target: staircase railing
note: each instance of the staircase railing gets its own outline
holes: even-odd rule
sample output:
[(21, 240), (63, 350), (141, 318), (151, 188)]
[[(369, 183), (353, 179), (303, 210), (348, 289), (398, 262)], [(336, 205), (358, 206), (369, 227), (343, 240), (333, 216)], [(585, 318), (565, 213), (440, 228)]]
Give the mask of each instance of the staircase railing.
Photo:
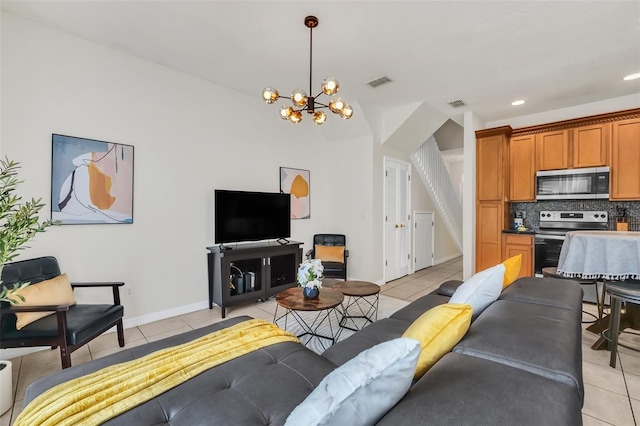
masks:
[(415, 151), (411, 155), (412, 161), (418, 171), (420, 176), (444, 221), (447, 228), (460, 251), (462, 251), (462, 206), (459, 199), (458, 199), (445, 163), (436, 142), (435, 138), (431, 136)]

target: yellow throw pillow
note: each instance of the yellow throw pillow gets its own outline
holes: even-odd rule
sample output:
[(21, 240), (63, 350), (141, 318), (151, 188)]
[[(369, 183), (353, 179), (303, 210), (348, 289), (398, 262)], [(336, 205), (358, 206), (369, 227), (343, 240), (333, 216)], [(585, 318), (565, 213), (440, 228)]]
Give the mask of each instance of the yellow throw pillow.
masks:
[(505, 267), (505, 272), (503, 280), (503, 289), (507, 287), (511, 284), (517, 279), (520, 272), (522, 261), (522, 254), (518, 254), (504, 261), (503, 264)]
[[(52, 279), (33, 284), (28, 286), (19, 292), (27, 301), (21, 302), (18, 306), (35, 306), (58, 305), (72, 305), (76, 303), (73, 291), (66, 273)], [(45, 311), (43, 312), (32, 312), (16, 313), (17, 319), (16, 328), (19, 330), (31, 323), (41, 318), (45, 317), (54, 313), (53, 311)]]
[(443, 356), (450, 351), (462, 338), (466, 333), (470, 325), (472, 317), (472, 306), (467, 304), (448, 303), (431, 308), (414, 321), (408, 329), (403, 333), (402, 337), (408, 337), (419, 341), (422, 349), (415, 372), (414, 379), (418, 379)]
[(345, 246), (335, 246), (315, 245), (315, 258), (322, 261), (344, 263), (344, 254)]

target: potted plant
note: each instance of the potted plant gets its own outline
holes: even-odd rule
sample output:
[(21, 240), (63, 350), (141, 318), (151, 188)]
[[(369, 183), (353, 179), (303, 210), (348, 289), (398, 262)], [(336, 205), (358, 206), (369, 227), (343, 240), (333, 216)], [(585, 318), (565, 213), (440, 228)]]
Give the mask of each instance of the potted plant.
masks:
[(319, 259), (306, 259), (299, 265), (297, 279), (298, 286), (303, 287), (303, 297), (306, 299), (315, 299), (319, 297), (319, 291), (322, 286), (323, 273), (324, 267)]
[[(26, 300), (18, 292), (30, 283), (19, 283), (8, 289), (1, 281), (2, 270), (5, 264), (12, 261), (33, 237), (55, 223), (50, 220), (40, 221), (38, 214), (44, 205), (40, 199), (33, 199), (23, 202), (21, 197), (14, 192), (22, 181), (18, 179), (19, 163), (6, 159), (0, 161), (0, 310), (2, 303), (17, 304)], [(10, 361), (0, 361), (0, 415), (11, 407), (13, 398), (12, 385), (12, 370)]]

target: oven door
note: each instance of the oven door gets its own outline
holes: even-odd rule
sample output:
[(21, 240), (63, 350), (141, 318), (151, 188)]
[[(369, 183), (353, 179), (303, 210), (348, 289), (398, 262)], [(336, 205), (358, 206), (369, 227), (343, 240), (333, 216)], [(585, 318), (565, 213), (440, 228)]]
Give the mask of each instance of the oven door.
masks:
[(557, 267), (562, 247), (565, 237), (564, 235), (539, 234), (535, 234), (534, 243), (535, 254), (534, 255), (534, 271), (536, 276), (542, 276), (542, 269), (546, 267)]

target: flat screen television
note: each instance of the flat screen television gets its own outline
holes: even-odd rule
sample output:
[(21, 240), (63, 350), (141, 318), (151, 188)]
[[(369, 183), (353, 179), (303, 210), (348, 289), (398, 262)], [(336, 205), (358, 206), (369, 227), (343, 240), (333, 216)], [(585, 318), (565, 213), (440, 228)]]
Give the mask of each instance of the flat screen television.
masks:
[(291, 228), (290, 209), (290, 194), (223, 190), (214, 190), (214, 220), (215, 244), (236, 242), (255, 241), (271, 239), (284, 239), (290, 237)]

